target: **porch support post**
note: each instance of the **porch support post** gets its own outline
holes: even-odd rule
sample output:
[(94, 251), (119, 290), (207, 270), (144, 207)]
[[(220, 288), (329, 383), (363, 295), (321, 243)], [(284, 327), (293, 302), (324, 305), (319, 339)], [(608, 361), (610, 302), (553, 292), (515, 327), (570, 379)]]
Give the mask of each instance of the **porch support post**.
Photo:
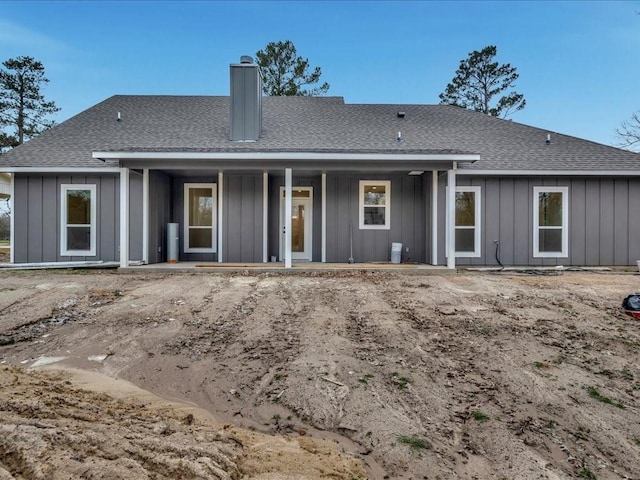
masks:
[(431, 204), (431, 233), (432, 239), (431, 243), (432, 247), (431, 255), (432, 265), (437, 266), (438, 264), (438, 171), (434, 170), (432, 173), (432, 180), (431, 195), (432, 199)]
[(321, 182), (321, 262), (326, 263), (326, 235), (327, 231), (326, 224), (326, 211), (327, 207), (326, 200), (326, 173), (322, 173)]
[(268, 173), (263, 171), (263, 263), (268, 263)]
[(149, 264), (149, 190), (149, 169), (143, 169), (143, 193), (142, 206), (143, 210), (142, 240), (142, 258), (143, 264)]
[(222, 263), (223, 261), (223, 198), (224, 178), (223, 171), (218, 171), (217, 200), (217, 250), (217, 259), (218, 263)]
[(285, 168), (285, 196), (284, 219), (284, 254), (285, 268), (292, 268), (292, 260), (291, 258), (292, 254), (291, 247), (292, 231), (291, 233), (292, 225), (291, 213), (292, 209), (292, 168)]
[(120, 168), (120, 249), (120, 268), (127, 268), (129, 261), (129, 168)]
[(455, 161), (452, 169), (448, 170), (447, 175), (447, 200), (446, 204), (447, 214), (448, 241), (447, 258), (447, 268), (451, 269), (455, 269), (455, 211), (456, 167)]
[(15, 207), (15, 177), (16, 173), (11, 173), (10, 186), (10, 197), (9, 201), (10, 211), (10, 263), (15, 263), (15, 218), (16, 214)]

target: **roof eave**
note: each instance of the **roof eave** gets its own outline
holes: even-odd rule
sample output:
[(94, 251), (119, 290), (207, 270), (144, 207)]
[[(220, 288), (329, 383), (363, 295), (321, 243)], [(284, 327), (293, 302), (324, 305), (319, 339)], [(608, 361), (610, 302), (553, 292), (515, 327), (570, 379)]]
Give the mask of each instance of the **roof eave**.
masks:
[(471, 164), (481, 159), (479, 154), (454, 153), (333, 153), (311, 152), (164, 152), (142, 151), (133, 152), (127, 151), (94, 151), (91, 158), (103, 160), (232, 160), (246, 160), (275, 161), (281, 162), (289, 160), (302, 161), (347, 161), (362, 162), (409, 161), (440, 162), (445, 161)]

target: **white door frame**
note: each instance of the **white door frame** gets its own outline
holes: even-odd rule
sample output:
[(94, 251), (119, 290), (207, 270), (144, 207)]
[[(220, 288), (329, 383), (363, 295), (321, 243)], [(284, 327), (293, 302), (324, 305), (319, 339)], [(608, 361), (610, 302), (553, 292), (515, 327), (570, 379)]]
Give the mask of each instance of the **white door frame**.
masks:
[[(305, 232), (305, 239), (304, 252), (291, 252), (292, 259), (312, 261), (312, 256), (313, 218), (313, 187), (309, 186), (292, 186), (292, 192), (299, 191), (309, 191), (309, 197), (298, 197), (292, 196), (292, 205), (295, 203), (305, 203), (305, 220), (304, 224)], [(281, 186), (279, 190), (279, 226), (279, 258), (281, 262), (284, 257), (284, 241), (285, 237), (284, 233), (285, 217), (284, 219), (285, 205), (285, 200), (284, 195), (285, 187)]]

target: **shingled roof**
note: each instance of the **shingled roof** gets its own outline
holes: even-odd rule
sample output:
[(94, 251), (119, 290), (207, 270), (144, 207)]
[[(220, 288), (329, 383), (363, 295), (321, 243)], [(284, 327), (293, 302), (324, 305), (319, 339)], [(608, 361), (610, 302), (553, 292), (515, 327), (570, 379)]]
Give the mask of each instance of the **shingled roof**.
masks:
[[(593, 142), (451, 106), (433, 105), (346, 104), (342, 97), (265, 97), (263, 107), (263, 130), (261, 138), (255, 142), (233, 142), (229, 140), (229, 96), (125, 96), (117, 95), (103, 101), (0, 157), (0, 167), (95, 167), (114, 166), (112, 162), (92, 158), (93, 151), (114, 152), (302, 152), (396, 154), (479, 154), (480, 160), (463, 168), (487, 170), (530, 170), (621, 171), (640, 170), (640, 155)], [(397, 140), (398, 132), (402, 132), (402, 141)], [(545, 142), (551, 133), (551, 144)], [(403, 119), (396, 114), (404, 111)], [(122, 121), (117, 121), (118, 111)]]

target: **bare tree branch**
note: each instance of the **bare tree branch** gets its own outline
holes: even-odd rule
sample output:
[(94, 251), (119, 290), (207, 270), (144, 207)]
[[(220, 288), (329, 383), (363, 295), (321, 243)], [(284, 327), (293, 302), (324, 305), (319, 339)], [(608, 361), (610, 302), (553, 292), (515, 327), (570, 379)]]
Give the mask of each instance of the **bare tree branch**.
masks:
[(619, 128), (616, 129), (616, 134), (618, 138), (618, 146), (633, 151), (640, 152), (640, 111), (637, 111), (632, 115), (630, 119), (622, 122)]

